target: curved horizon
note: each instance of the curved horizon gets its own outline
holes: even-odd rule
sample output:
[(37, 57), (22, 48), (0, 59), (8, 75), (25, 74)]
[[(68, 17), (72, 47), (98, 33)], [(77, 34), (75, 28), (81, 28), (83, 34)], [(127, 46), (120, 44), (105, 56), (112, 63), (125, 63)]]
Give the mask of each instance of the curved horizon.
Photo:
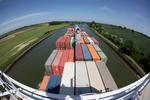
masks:
[(111, 0), (84, 0), (80, 1), (78, 0), (74, 1), (64, 0), (59, 1), (59, 0), (52, 1), (46, 0), (44, 2), (40, 0), (37, 2), (33, 0), (32, 1), (26, 0), (21, 1), (19, 0), (15, 0), (11, 1), (7, 0), (0, 0), (0, 13), (1, 11), (0, 18), (0, 35), (4, 34), (5, 33), (16, 29), (25, 26), (35, 24), (52, 21), (56, 20), (57, 21), (94, 21), (107, 24), (111, 24), (120, 26), (124, 26), (147, 35), (150, 36), (150, 31), (149, 29), (150, 25), (149, 16), (150, 18), (149, 9), (150, 9), (149, 4), (150, 2), (147, 0), (131, 0), (133, 1), (128, 0), (124, 1), (116, 0), (115, 1)]

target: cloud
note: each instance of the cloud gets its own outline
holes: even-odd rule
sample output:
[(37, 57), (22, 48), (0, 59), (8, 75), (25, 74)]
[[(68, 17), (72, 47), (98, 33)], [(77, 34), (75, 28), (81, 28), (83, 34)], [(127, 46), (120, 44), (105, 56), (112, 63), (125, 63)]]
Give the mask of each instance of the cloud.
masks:
[(108, 7), (107, 6), (103, 6), (101, 7), (97, 7), (102, 10), (110, 13), (114, 13), (114, 11)]
[(22, 20), (28, 18), (36, 16), (40, 16), (50, 14), (47, 12), (44, 12), (40, 13), (35, 13), (29, 14), (19, 17), (13, 19), (8, 21), (6, 21), (1, 24), (0, 25), (0, 26), (4, 26), (11, 23)]

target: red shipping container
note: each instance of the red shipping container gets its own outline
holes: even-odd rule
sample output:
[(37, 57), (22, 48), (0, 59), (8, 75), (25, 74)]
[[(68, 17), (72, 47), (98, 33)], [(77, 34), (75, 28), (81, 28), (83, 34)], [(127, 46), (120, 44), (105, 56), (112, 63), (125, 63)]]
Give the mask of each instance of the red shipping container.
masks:
[(71, 40), (69, 36), (66, 40), (66, 49), (70, 49), (70, 40)]
[(75, 60), (78, 61), (83, 61), (84, 59), (81, 46), (80, 44), (76, 44), (75, 49)]
[(74, 49), (70, 49), (69, 51), (68, 62), (74, 62)]
[(84, 37), (85, 44), (90, 44), (89, 39), (88, 41), (87, 37)]
[(95, 44), (99, 45), (99, 42), (93, 37), (91, 37), (91, 38)]
[(59, 65), (63, 52), (63, 50), (59, 50), (52, 64), (52, 70), (54, 75), (60, 75), (59, 69)]
[(63, 50), (63, 52), (59, 65), (59, 69), (60, 75), (62, 75), (65, 63), (66, 62), (68, 61), (69, 50)]
[(63, 38), (63, 36), (61, 37), (59, 37), (56, 42), (56, 48), (59, 49), (60, 49), (60, 43)]
[(66, 37), (63, 37), (62, 41), (61, 39), (60, 47), (61, 49), (65, 49), (66, 48), (65, 44), (66, 46), (65, 41), (66, 43)]

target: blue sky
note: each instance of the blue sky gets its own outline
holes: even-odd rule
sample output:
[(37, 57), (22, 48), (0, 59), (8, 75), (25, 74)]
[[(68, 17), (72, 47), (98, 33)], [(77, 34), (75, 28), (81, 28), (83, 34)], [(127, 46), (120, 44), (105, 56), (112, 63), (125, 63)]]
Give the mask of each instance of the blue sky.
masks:
[(89, 21), (96, 20), (94, 21), (110, 24), (125, 26), (148, 35), (149, 37), (150, 35), (150, 5), (150, 0), (0, 0), (0, 35), (1, 35), (7, 32), (23, 26), (33, 24), (50, 21), (55, 20), (62, 20), (85, 21)]

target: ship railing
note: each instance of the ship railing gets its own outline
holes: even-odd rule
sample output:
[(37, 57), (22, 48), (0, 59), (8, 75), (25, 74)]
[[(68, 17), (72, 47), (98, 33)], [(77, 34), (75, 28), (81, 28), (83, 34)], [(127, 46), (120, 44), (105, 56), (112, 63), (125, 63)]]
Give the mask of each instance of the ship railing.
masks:
[(126, 100), (132, 98), (137, 98), (138, 95), (141, 94), (141, 93), (145, 87), (149, 84), (150, 84), (150, 73), (149, 73), (142, 78), (135, 82), (129, 85), (119, 89), (108, 92), (96, 94), (97, 93), (90, 93), (84, 94), (77, 96), (72, 95), (68, 95), (54, 94), (41, 91), (38, 90), (25, 85), (15, 80), (4, 73), (2, 72), (0, 72), (0, 73), (3, 77), (4, 78), (7, 80), (10, 85), (14, 84), (15, 86), (19, 87), (18, 92), (19, 92), (25, 96), (36, 99), (84, 99), (88, 100), (93, 99), (105, 99), (109, 100), (116, 99), (121, 99)]

